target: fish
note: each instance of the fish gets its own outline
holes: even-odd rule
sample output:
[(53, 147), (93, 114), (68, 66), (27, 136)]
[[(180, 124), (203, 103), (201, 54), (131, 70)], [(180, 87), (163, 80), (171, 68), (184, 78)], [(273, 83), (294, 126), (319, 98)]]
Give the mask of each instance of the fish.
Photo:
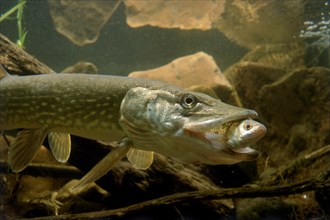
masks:
[[(242, 142), (229, 141), (226, 133), (234, 122), (255, 118), (259, 115), (253, 110), (243, 108), (230, 105), (202, 93), (190, 91), (162, 82), (136, 78), (106, 75), (70, 74), (65, 73), (22, 76), (11, 75), (0, 65), (0, 131), (17, 129), (21, 129), (9, 147), (8, 162), (13, 172), (19, 172), (26, 168), (47, 137), (52, 153), (57, 161), (64, 163), (69, 159), (71, 148), (70, 134), (86, 138), (106, 142), (118, 141), (118, 147), (114, 148), (79, 181), (76, 188), (83, 187), (105, 175), (116, 163), (126, 156), (135, 168), (146, 169), (152, 164), (154, 152), (170, 157), (183, 163), (202, 163), (214, 165), (221, 164), (233, 164), (257, 159), (259, 153)], [(253, 136), (249, 143), (258, 141), (262, 135)], [(238, 135), (234, 131), (230, 136), (230, 140), (234, 140)]]
[(227, 132), (227, 136), (228, 140), (227, 143), (231, 146), (233, 150), (238, 149), (242, 149), (242, 148), (250, 146), (262, 138), (263, 138), (266, 133), (266, 127), (262, 124), (256, 121), (249, 119), (238, 122), (234, 122), (230, 127)]
[[(212, 132), (206, 134), (207, 138), (212, 144), (215, 148), (224, 150), (228, 154), (235, 152), (240, 156), (242, 161), (249, 161), (252, 156), (254, 151), (256, 158), (259, 153), (248, 147), (252, 145), (265, 136), (267, 130), (265, 126), (258, 122), (251, 119), (246, 119), (244, 120), (240, 120), (229, 122), (224, 124), (220, 124), (220, 125), (211, 129)], [(249, 152), (249, 154), (244, 154), (245, 152)]]

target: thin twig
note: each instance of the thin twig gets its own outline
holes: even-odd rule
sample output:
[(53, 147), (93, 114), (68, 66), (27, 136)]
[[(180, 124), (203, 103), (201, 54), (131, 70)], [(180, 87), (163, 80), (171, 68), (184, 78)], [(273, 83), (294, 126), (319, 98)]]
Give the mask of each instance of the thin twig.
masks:
[(144, 211), (151, 208), (163, 206), (173, 205), (184, 202), (188, 202), (200, 200), (213, 200), (218, 199), (239, 198), (268, 197), (286, 195), (295, 194), (309, 191), (325, 189), (330, 187), (330, 180), (324, 180), (323, 176), (329, 176), (330, 171), (329, 169), (326, 173), (318, 177), (290, 184), (280, 185), (274, 186), (250, 188), (234, 188), (206, 191), (195, 191), (175, 194), (151, 200), (135, 204), (122, 208), (110, 210), (93, 212), (76, 214), (70, 214), (55, 216), (32, 218), (30, 220), (39, 220), (72, 219), (90, 219), (110, 217), (120, 217), (139, 212)]
[(293, 174), (297, 173), (296, 171), (300, 168), (304, 168), (309, 166), (314, 163), (315, 163), (315, 161), (319, 160), (323, 157), (330, 154), (330, 145), (327, 145), (307, 155), (302, 156), (296, 159), (289, 163), (283, 165), (277, 169), (275, 173), (271, 174), (273, 175), (264, 180), (264, 184), (271, 185), (278, 183), (278, 182), (284, 178), (286, 179), (288, 176), (292, 176)]

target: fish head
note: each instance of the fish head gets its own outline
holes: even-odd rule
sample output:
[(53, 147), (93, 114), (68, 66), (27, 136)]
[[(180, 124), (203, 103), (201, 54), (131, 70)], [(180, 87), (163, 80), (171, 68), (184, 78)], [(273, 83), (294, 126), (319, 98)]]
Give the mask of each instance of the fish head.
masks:
[[(254, 160), (258, 157), (259, 153), (242, 142), (238, 142), (235, 146), (231, 145), (228, 141), (227, 133), (233, 122), (240, 121), (257, 117), (257, 113), (252, 110), (237, 107), (226, 104), (205, 94), (181, 90), (152, 89), (140, 87), (136, 87), (129, 90), (121, 104), (120, 115), (120, 123), (123, 129), (135, 147), (144, 150), (153, 151), (173, 158), (182, 162), (191, 163), (200, 162), (208, 164), (232, 164), (244, 161)], [(232, 139), (238, 136), (232, 135)]]
[(264, 136), (266, 132), (266, 127), (262, 124), (258, 122), (251, 119), (246, 119), (246, 120), (235, 122), (232, 123), (227, 131), (228, 144), (235, 149), (236, 147), (240, 148), (249, 146), (253, 144)]

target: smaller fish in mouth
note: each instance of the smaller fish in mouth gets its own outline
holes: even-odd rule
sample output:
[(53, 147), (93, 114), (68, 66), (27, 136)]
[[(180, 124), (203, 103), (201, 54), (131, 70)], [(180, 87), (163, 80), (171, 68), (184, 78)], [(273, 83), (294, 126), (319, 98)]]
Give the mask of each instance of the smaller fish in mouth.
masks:
[(239, 120), (231, 121), (221, 124), (203, 132), (203, 134), (199, 134), (199, 138), (212, 145), (216, 151), (221, 152), (225, 155), (230, 155), (240, 160), (255, 160), (260, 155), (257, 151), (249, 147), (250, 146), (260, 140), (266, 133), (266, 127), (262, 124), (258, 122), (251, 119), (241, 119)]
[(266, 127), (262, 124), (258, 122), (251, 119), (247, 119), (239, 122), (233, 122), (230, 126), (228, 130), (226, 135), (228, 139), (228, 144), (234, 149), (240, 149), (240, 148), (249, 146), (253, 144), (259, 140), (265, 135), (266, 131)]
[(262, 124), (258, 122), (251, 119), (247, 119), (242, 121), (232, 123), (227, 132), (226, 137), (227, 137), (228, 149), (234, 153), (238, 157), (244, 158), (244, 159), (248, 160), (248, 154), (250, 159), (257, 159), (259, 155), (257, 151), (249, 147), (261, 139), (266, 133), (266, 127)]

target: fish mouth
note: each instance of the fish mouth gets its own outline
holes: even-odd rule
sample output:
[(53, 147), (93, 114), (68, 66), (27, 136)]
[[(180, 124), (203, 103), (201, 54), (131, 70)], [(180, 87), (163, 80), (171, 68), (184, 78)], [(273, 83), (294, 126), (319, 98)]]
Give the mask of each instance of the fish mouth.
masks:
[(247, 146), (239, 146), (233, 147), (226, 143), (227, 139), (226, 134), (232, 124), (238, 121), (246, 119), (252, 119), (257, 117), (258, 115), (255, 111), (246, 109), (239, 112), (235, 114), (224, 116), (214, 117), (210, 119), (199, 122), (194, 122), (186, 124), (183, 128), (185, 134), (204, 142), (212, 146), (216, 151), (220, 151), (224, 153), (234, 160), (241, 161), (249, 161), (257, 159), (259, 155), (259, 152)]
[(232, 152), (229, 152), (230, 155), (232, 155), (237, 158), (241, 160), (247, 161), (251, 161), (256, 160), (259, 156), (259, 152), (253, 149), (254, 148), (247, 147), (237, 148), (233, 149), (228, 147), (229, 148), (227, 150)]

